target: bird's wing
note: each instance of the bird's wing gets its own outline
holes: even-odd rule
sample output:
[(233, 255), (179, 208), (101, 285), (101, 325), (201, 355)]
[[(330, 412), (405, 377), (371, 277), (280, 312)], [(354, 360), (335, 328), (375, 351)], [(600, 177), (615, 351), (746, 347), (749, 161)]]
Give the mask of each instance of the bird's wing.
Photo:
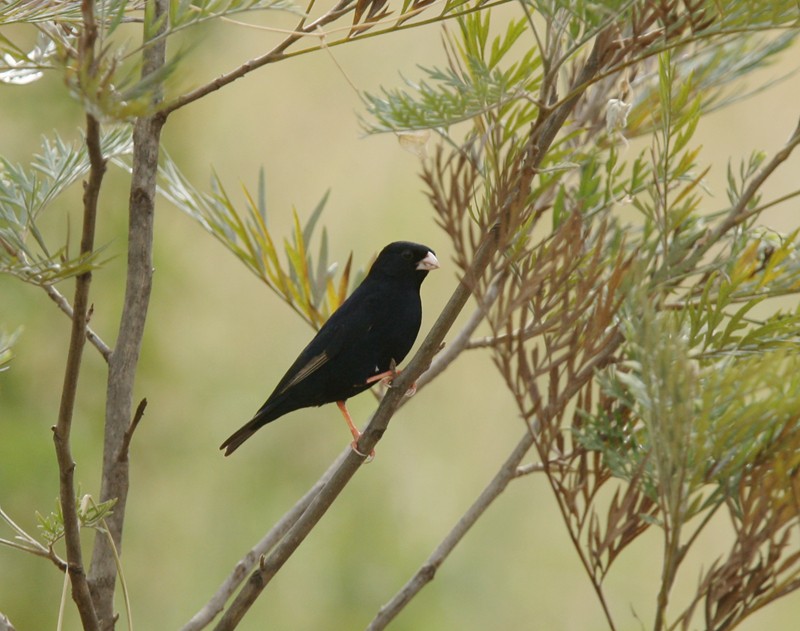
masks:
[(375, 308), (373, 304), (375, 298), (362, 284), (339, 309), (335, 311), (289, 369), (276, 387), (270, 399), (285, 393), (317, 371), (342, 352), (355, 348), (363, 336), (373, 325)]
[(284, 383), (282, 383), (280, 388), (276, 389), (275, 395), (283, 393), (307, 377), (329, 361), (330, 357), (326, 350), (321, 353), (314, 356), (306, 363), (302, 366)]

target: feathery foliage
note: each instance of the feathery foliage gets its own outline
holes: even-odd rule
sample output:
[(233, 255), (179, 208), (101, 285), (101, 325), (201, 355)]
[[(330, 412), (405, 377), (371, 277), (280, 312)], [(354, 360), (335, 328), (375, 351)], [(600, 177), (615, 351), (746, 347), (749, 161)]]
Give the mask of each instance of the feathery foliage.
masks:
[[(0, 273), (10, 274), (35, 285), (48, 285), (79, 274), (97, 265), (102, 249), (96, 250), (88, 256), (70, 254), (69, 231), (65, 243), (56, 245), (48, 244), (38, 224), (46, 210), (56, 205), (61, 195), (89, 172), (90, 166), (88, 152), (84, 143), (66, 141), (54, 134), (52, 138), (43, 137), (41, 151), (34, 156), (30, 165), (13, 164), (0, 156)], [(118, 158), (130, 153), (132, 146), (130, 130), (124, 127), (111, 129), (101, 140), (102, 152), (110, 158)]]
[[(524, 423), (525, 438), (478, 503), (528, 473), (544, 476), (610, 629), (620, 628), (619, 616), (604, 587), (617, 562), (648, 529), (661, 533), (661, 580), (654, 595), (654, 631), (683, 628), (732, 629), (761, 608), (800, 588), (800, 374), (798, 229), (784, 235), (769, 227), (766, 211), (800, 196), (800, 190), (768, 200), (763, 186), (800, 143), (800, 125), (774, 156), (760, 151), (727, 164), (725, 198), (708, 190), (709, 163), (695, 137), (708, 113), (772, 86), (772, 81), (742, 89), (740, 79), (766, 66), (796, 41), (800, 12), (795, 0), (617, 0), (610, 2), (443, 0), (351, 0), (301, 7), (287, 0), (126, 1), (6, 2), (0, 15), (0, 42), (0, 82), (23, 86), (55, 72), (86, 114), (87, 132), (73, 141), (50, 135), (27, 166), (0, 157), (0, 271), (41, 287), (75, 321), (70, 356), (80, 357), (84, 333), (108, 359), (115, 356), (86, 325), (89, 271), (102, 269), (103, 246), (93, 246), (93, 213), (107, 163), (132, 173), (131, 222), (137, 221), (135, 200), (162, 196), (197, 222), (311, 326), (318, 329), (358, 279), (351, 262), (333, 264), (321, 218), (329, 193), (307, 214), (291, 209), (292, 228), (287, 236), (270, 229), (263, 169), (254, 191), (243, 186), (239, 203), (215, 174), (208, 191), (200, 190), (160, 146), (159, 132), (172, 113), (267, 64), (305, 53), (426, 24), (450, 22), (442, 31), (446, 64), (426, 64), (400, 88), (365, 94), (362, 124), (367, 133), (435, 134), (433, 157), (422, 161), (422, 178), (436, 221), (448, 239), (465, 284), (479, 305), (467, 324), (431, 366), (434, 376), (463, 352), (482, 352), (496, 366), (519, 413), (507, 423)], [(80, 529), (94, 527), (120, 546), (105, 521), (124, 515), (124, 495), (95, 504), (75, 501), (68, 413), (55, 435), (61, 484), (58, 510), (39, 519), (44, 543), (24, 532), (1, 510), (0, 516), (17, 538), (0, 542), (46, 558), (70, 575), (75, 601), (86, 629), (101, 629), (93, 609), (102, 610), (113, 627), (113, 588), (101, 599), (101, 585), (114, 585), (119, 558), (102, 561), (91, 592), (81, 562)], [(152, 52), (179, 34), (191, 41), (193, 28), (247, 13), (278, 41), (262, 54), (185, 92), (176, 77), (192, 46), (162, 58)], [(731, 526), (725, 549), (705, 563), (689, 602), (673, 602), (675, 584), (690, 581), (683, 563), (704, 531), (724, 517)], [(141, 275), (131, 275), (120, 338), (138, 353), (145, 320), (152, 260), (130, 251)], [(109, 395), (107, 462), (127, 463), (129, 442), (145, 406), (130, 414), (134, 369), (117, 408)], [(66, 191), (85, 178), (81, 255), (67, 237), (55, 243), (45, 227)], [(186, 628), (199, 630), (221, 610), (250, 568), (262, 572), (261, 550), (245, 557), (223, 589)], [(482, 510), (466, 514), (436, 553), (456, 543)], [(75, 311), (52, 285), (77, 276)], [(8, 366), (15, 336), (1, 335), (0, 372)], [(273, 29), (274, 11), (296, 14), (294, 29)], [(333, 502), (328, 478), (312, 498), (317, 506)], [(413, 582), (398, 594), (403, 607), (425, 582)], [(233, 628), (238, 611), (234, 601), (218, 628)], [(140, 30), (143, 44), (131, 48), (125, 28)], [(391, 616), (380, 611), (369, 629), (383, 628)], [(454, 321), (460, 308), (453, 299), (442, 317)], [(65, 384), (63, 411), (75, 404)], [(66, 546), (68, 563), (55, 553), (55, 544)], [(75, 385), (80, 361), (66, 371)], [(145, 187), (138, 178), (145, 170), (154, 176)], [(517, 466), (529, 451), (536, 462)], [(152, 151), (135, 153), (150, 138)], [(435, 563), (420, 570), (430, 580)]]
[(291, 239), (283, 239), (284, 263), (268, 225), (265, 178), (263, 168), (259, 172), (257, 194), (253, 195), (247, 188), (242, 187), (245, 198), (244, 208), (239, 210), (216, 174), (212, 177), (212, 193), (203, 193), (193, 186), (169, 157), (165, 156), (161, 171), (162, 181), (160, 192), (177, 207), (196, 221), (236, 256), (252, 272), (314, 328), (318, 329), (348, 295), (351, 277), (352, 256), (348, 258), (337, 281), (338, 263), (329, 263), (327, 231), (323, 228), (318, 251), (313, 257), (310, 247), (316, 226), (327, 201), (329, 193), (325, 194), (303, 225), (296, 210), (292, 210), (294, 229)]
[[(424, 176), (439, 223), (453, 241), (457, 263), (465, 272), (486, 234), (494, 225), (502, 253), (474, 288), (492, 334), (471, 340), (469, 348), (488, 348), (532, 432), (542, 471), (550, 483), (566, 525), (612, 629), (617, 625), (602, 585), (613, 563), (642, 532), (656, 525), (664, 534), (663, 583), (656, 599), (655, 630), (693, 626), (702, 610), (708, 629), (731, 628), (764, 605), (800, 586), (800, 554), (787, 533), (800, 525), (796, 491), (800, 478), (789, 438), (800, 431), (800, 386), (797, 382), (798, 308), (783, 312), (774, 299), (799, 293), (797, 232), (783, 235), (759, 224), (762, 211), (799, 193), (764, 203), (759, 188), (799, 141), (795, 132), (784, 151), (770, 161), (761, 152), (728, 169), (728, 206), (720, 209), (704, 183), (709, 170), (693, 137), (703, 115), (742, 96), (732, 81), (770, 61), (796, 39), (797, 7), (757, 3), (747, 15), (739, 3), (622, 2), (618, 4), (525, 2), (524, 16), (498, 27), (484, 14), (459, 18), (459, 35), (447, 38), (448, 68), (422, 68), (423, 80), (406, 79), (406, 88), (366, 96), (371, 119), (363, 124), (369, 133), (435, 130), (444, 141)], [(719, 512), (727, 512), (736, 526), (730, 553), (714, 560), (702, 576), (694, 602), (683, 610), (670, 606), (670, 594), (688, 549)], [(529, 190), (518, 190), (536, 139), (545, 133), (550, 115), (580, 91), (584, 91), (538, 166)], [(588, 87), (576, 80), (589, 61), (581, 47), (608, 27), (615, 30), (601, 72)], [(757, 501), (751, 490), (764, 483), (775, 500)], [(762, 33), (765, 23), (788, 30), (768, 36)], [(765, 463), (780, 460), (780, 476), (771, 475)]]

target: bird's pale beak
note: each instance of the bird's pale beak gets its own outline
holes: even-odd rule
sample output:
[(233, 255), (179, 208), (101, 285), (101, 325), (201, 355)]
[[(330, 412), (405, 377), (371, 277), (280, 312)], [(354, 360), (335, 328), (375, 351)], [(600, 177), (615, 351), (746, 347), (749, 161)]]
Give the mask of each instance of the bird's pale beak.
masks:
[(439, 264), (438, 260), (434, 254), (429, 251), (425, 257), (416, 265), (416, 270), (421, 270), (428, 271), (433, 270), (439, 268)]

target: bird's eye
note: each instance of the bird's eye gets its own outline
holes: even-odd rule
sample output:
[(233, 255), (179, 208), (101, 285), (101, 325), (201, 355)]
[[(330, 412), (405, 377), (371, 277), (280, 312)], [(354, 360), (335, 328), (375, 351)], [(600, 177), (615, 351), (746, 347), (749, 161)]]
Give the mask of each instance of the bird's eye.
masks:
[(401, 257), (405, 260), (410, 260), (414, 257), (413, 256), (412, 252), (409, 250), (405, 250), (401, 253)]

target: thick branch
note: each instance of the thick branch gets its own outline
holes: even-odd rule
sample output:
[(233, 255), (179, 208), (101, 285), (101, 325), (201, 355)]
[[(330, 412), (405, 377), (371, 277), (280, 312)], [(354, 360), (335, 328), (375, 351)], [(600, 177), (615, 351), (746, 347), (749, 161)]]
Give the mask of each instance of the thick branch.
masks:
[(331, 465), (321, 477), (305, 494), (266, 534), (235, 566), (232, 572), (223, 582), (209, 601), (182, 627), (181, 631), (198, 631), (206, 627), (213, 619), (219, 613), (224, 609), (225, 604), (256, 565), (261, 557), (274, 547), (283, 537), (305, 511), (313, 500), (329, 481), (334, 471), (338, 469), (352, 449), (348, 446)]
[[(158, 113), (136, 119), (133, 136), (134, 145), (129, 206), (128, 252), (126, 289), (117, 344), (109, 359), (101, 501), (116, 499), (114, 511), (106, 520), (113, 544), (104, 533), (98, 533), (95, 539), (90, 576), (91, 590), (103, 629), (113, 629), (115, 621), (113, 602), (116, 579), (115, 546), (117, 551), (122, 550), (122, 534), (129, 483), (128, 443), (132, 417), (133, 390), (151, 290), (153, 264), (152, 257), (157, 166), (163, 115)], [(165, 40), (160, 40), (144, 48), (142, 76), (146, 77), (164, 65), (166, 52)], [(169, 9), (167, 0), (154, 0), (155, 20)], [(157, 93), (154, 97), (156, 104), (160, 97)]]

